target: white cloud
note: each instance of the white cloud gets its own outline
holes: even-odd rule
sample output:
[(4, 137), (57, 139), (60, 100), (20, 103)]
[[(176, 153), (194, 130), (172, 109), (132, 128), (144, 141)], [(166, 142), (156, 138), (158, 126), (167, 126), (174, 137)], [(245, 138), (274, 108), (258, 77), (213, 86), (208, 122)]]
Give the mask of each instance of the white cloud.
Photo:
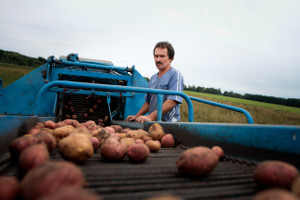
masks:
[(216, 35), (222, 36), (227, 38), (231, 38), (232, 37), (232, 33), (226, 28), (223, 26), (210, 25), (206, 25), (205, 24), (204, 29)]
[(189, 16), (184, 13), (182, 13), (172, 9), (166, 9), (165, 12), (171, 19), (176, 20), (185, 19), (183, 20), (189, 19)]

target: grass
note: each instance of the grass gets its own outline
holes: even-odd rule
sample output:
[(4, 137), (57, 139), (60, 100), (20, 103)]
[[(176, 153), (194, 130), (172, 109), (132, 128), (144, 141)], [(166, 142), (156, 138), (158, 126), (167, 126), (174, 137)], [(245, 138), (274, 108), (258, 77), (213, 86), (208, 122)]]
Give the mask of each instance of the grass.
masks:
[(3, 83), (3, 88), (4, 88), (11, 83), (27, 74), (33, 70), (37, 68), (33, 67), (32, 67), (17, 65), (14, 64), (0, 63), (0, 78), (2, 79)]
[(275, 109), (276, 110), (282, 110), (286, 111), (293, 112), (300, 114), (300, 108), (282, 105), (267, 103), (249, 100), (238, 98), (230, 97), (219, 95), (205, 93), (185, 91), (186, 94), (190, 96), (197, 95), (203, 97), (219, 100), (230, 102), (241, 103), (241, 104), (257, 106)]
[[(185, 91), (187, 95), (207, 100), (229, 105), (245, 109), (250, 113), (254, 120), (254, 124), (266, 124), (289, 125), (300, 125), (300, 109), (298, 108), (265, 103), (224, 96), (204, 93), (193, 92)], [(246, 117), (241, 113), (213, 106), (198, 102), (193, 101), (194, 113), (194, 122), (205, 122), (228, 123), (248, 123)], [(185, 100), (181, 107), (181, 114), (182, 118), (181, 121), (188, 121), (188, 109)]]

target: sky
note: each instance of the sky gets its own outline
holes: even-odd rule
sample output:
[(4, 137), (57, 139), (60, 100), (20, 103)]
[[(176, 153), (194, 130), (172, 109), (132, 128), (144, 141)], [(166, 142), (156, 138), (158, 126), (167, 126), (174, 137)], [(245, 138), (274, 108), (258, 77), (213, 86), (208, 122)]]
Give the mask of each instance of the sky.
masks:
[(115, 66), (121, 67), (134, 66), (145, 77), (151, 77), (157, 70), (154, 63), (153, 50), (156, 43), (160, 41), (169, 41), (175, 49), (175, 56), (171, 65), (182, 73), (184, 77), (184, 84), (219, 89), (223, 92), (230, 91), (242, 94), (248, 93), (287, 98), (300, 98), (300, 0), (150, 0), (16, 0), (0, 0), (0, 49), (17, 52), (32, 57), (64, 56), (73, 53), (77, 53), (79, 57), (113, 61)]

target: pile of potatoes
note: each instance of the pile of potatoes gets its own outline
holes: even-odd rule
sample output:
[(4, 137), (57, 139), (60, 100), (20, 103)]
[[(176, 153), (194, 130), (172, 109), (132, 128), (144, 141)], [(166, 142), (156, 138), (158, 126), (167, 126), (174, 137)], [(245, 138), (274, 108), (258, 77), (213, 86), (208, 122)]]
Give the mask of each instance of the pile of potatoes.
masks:
[[(69, 198), (74, 199), (78, 198), (97, 199), (101, 199), (99, 196), (91, 191), (83, 189), (85, 183), (84, 176), (77, 164), (82, 164), (92, 157), (95, 152), (99, 153), (101, 159), (111, 162), (118, 162), (123, 160), (127, 156), (128, 160), (133, 163), (138, 163), (145, 162), (151, 153), (157, 153), (162, 148), (171, 148), (176, 146), (175, 140), (172, 134), (167, 134), (159, 123), (155, 123), (146, 131), (142, 129), (133, 130), (128, 128), (124, 128), (119, 125), (102, 126), (90, 120), (80, 124), (76, 119), (66, 119), (56, 123), (50, 120), (44, 122), (40, 122), (30, 129), (28, 133), (13, 140), (10, 145), (9, 150), (11, 154), (11, 162), (17, 166), (18, 177), (8, 176), (0, 177), (0, 199), (62, 199)], [(253, 176), (254, 180), (257, 184), (265, 189), (254, 196), (254, 200), (279, 198), (280, 199), (300, 199), (300, 177), (298, 169), (291, 164), (281, 161), (266, 161), (258, 164)], [(183, 151), (175, 164), (179, 173), (183, 176), (205, 176), (210, 174), (216, 167), (220, 159), (224, 158), (224, 150), (219, 146), (208, 147), (202, 146), (197, 146)], [(54, 161), (50, 160), (50, 153), (57, 149), (64, 160), (62, 161)]]
[[(16, 199), (20, 198), (25, 200), (30, 199), (80, 199), (84, 198), (91, 199), (99, 199), (99, 196), (90, 191), (83, 189), (85, 182), (84, 175), (77, 164), (82, 164), (91, 157), (96, 151), (100, 154), (102, 159), (113, 162), (122, 160), (127, 156), (129, 161), (133, 163), (145, 162), (151, 153), (158, 152), (161, 147), (175, 147), (175, 140), (171, 134), (165, 134), (162, 128), (158, 123), (150, 127), (149, 132), (141, 129), (136, 130), (124, 129), (119, 125), (113, 125), (104, 127), (92, 121), (88, 121), (81, 123), (74, 119), (66, 119), (57, 123), (50, 120), (43, 122), (39, 122), (34, 126), (24, 135), (13, 140), (9, 147), (12, 163), (17, 166), (17, 177), (11, 176), (0, 176), (0, 199)], [(50, 155), (56, 148), (64, 159), (61, 161), (55, 161), (51, 160)]]

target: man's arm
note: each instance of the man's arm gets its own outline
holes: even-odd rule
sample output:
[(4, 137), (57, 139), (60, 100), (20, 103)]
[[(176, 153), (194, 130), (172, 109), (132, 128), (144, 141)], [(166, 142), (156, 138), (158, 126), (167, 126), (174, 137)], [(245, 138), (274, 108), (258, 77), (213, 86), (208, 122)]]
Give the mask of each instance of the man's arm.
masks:
[[(138, 116), (135, 120), (139, 122), (152, 121), (158, 120), (157, 119), (157, 110), (154, 111), (147, 116), (142, 115)], [(176, 107), (177, 102), (173, 100), (169, 99), (170, 100), (167, 100), (163, 103), (162, 108), (162, 115), (163, 115), (170, 111), (175, 105)]]
[(147, 102), (146, 101), (136, 115), (132, 116), (133, 115), (129, 115), (126, 120), (129, 121), (134, 121), (139, 117), (145, 114), (149, 111), (150, 105), (151, 104)]

